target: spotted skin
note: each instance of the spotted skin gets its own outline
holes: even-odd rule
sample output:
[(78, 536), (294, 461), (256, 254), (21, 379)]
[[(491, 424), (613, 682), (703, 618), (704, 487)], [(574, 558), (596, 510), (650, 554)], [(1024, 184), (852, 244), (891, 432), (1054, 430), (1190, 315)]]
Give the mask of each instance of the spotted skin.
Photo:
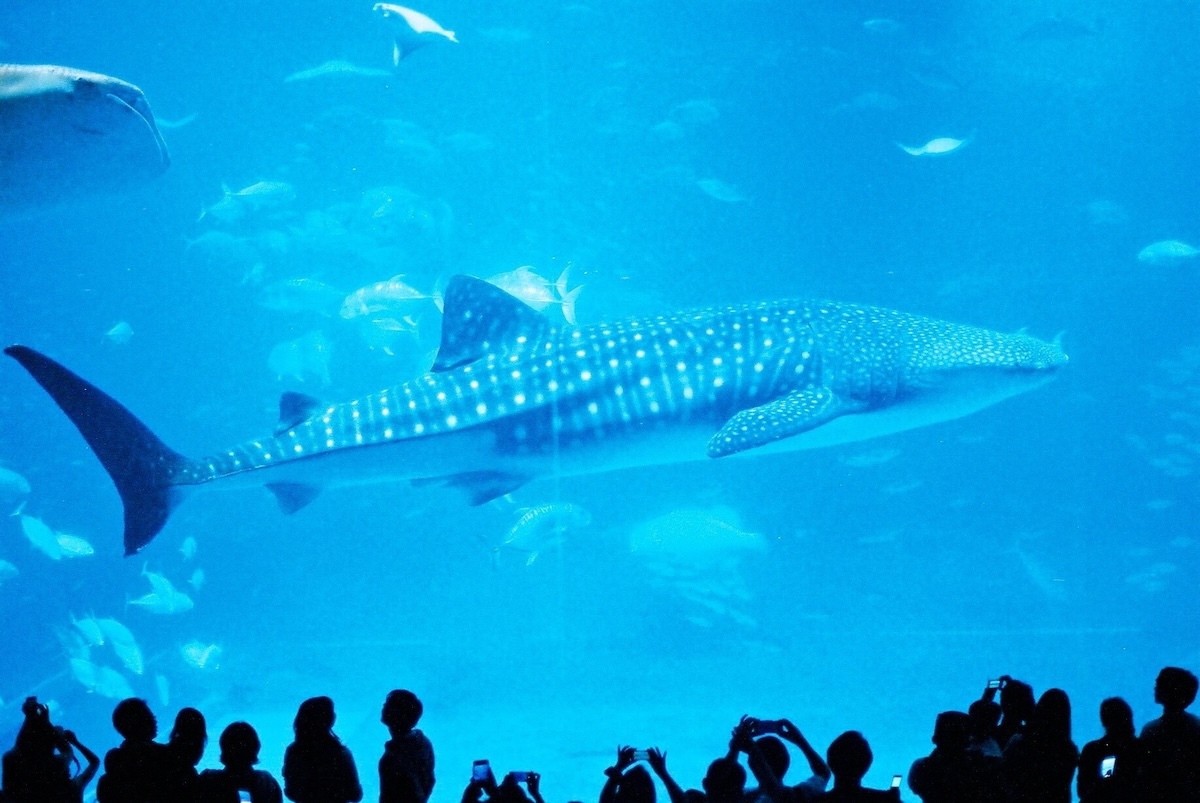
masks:
[(126, 552), (138, 551), (160, 529), (183, 490), (200, 485), (267, 485), (288, 513), (305, 505), (325, 486), (394, 480), (443, 481), (469, 489), (476, 504), (506, 492), (539, 475), (589, 473), (617, 468), (816, 447), (874, 437), (962, 416), (1048, 382), (1068, 360), (1057, 343), (944, 322), (880, 308), (832, 302), (782, 301), (725, 307), (591, 325), (556, 328), (519, 301), (482, 281), (459, 275), (450, 281), (445, 294), (442, 342), (433, 372), (345, 404), (313, 404), (311, 416), (297, 420), (304, 401), (293, 394), (284, 402), (284, 429), (195, 461), (173, 452), (114, 400), (48, 358), (20, 345), (6, 349), (45, 387), (82, 432), (114, 479), (126, 505)]

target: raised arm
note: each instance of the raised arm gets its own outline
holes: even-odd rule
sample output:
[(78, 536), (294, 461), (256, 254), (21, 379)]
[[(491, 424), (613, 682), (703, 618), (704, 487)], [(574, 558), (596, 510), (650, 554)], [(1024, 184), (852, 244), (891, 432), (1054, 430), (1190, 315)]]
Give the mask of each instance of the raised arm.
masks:
[(667, 788), (672, 803), (687, 803), (685, 792), (671, 776), (666, 767), (666, 753), (656, 747), (648, 749), (648, 762), (651, 768)]
[(795, 725), (788, 719), (780, 720), (779, 735), (800, 749), (808, 762), (812, 774), (827, 781), (831, 776), (831, 770), (823, 758), (811, 745)]

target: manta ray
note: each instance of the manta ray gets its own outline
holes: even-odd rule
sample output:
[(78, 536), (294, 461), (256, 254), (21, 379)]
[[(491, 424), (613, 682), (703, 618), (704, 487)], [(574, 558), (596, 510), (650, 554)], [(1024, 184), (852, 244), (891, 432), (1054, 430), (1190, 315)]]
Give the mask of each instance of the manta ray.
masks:
[(117, 78), (61, 66), (0, 64), (0, 210), (52, 204), (80, 194), (118, 189), (159, 176), (170, 164), (168, 151), (141, 89)]
[(856, 441), (960, 417), (1048, 382), (1068, 360), (1060, 345), (1023, 334), (1006, 334), (876, 307), (834, 302), (789, 300), (681, 312), (597, 324), (556, 326), (530, 307), (483, 280), (457, 275), (446, 285), (440, 348), (429, 373), (359, 399), (330, 404), (296, 393), (283, 394), (276, 431), (197, 459), (174, 452), (120, 403), (53, 360), (23, 345), (6, 349), (50, 395), (83, 435), (113, 480), (124, 504), (126, 555), (149, 544), (180, 500), (203, 487), (266, 486), (286, 514), (298, 511), (329, 486), (401, 480), (460, 488), (472, 504), (483, 504), (540, 476), (599, 472), (628, 467), (755, 455)]

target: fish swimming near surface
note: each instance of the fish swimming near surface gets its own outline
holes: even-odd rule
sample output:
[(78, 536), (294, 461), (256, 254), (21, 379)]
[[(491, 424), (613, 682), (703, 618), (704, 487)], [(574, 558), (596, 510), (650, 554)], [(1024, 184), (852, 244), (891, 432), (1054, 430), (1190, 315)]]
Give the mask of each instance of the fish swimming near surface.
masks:
[(1137, 258), (1141, 262), (1152, 265), (1168, 266), (1177, 264), (1200, 255), (1200, 249), (1178, 240), (1166, 240), (1153, 243), (1140, 250)]
[(956, 151), (967, 145), (973, 137), (961, 139), (950, 137), (938, 137), (927, 142), (923, 145), (914, 147), (907, 146), (900, 143), (896, 143), (898, 147), (913, 156), (937, 156), (946, 155)]
[(19, 515), (23, 509), (32, 489), (27, 479), (18, 473), (0, 466), (0, 515)]
[(117, 78), (62, 66), (0, 64), (0, 210), (31, 208), (53, 204), (96, 192), (117, 191), (154, 179), (167, 170), (171, 159), (146, 99), (138, 87)]
[(445, 29), (431, 18), (423, 13), (398, 5), (377, 2), (373, 7), (373, 11), (380, 14), (391, 23), (394, 37), (393, 64), (397, 67), (401, 60), (417, 49), (440, 37), (454, 43), (458, 42), (454, 32)]
[(592, 518), (588, 511), (574, 503), (551, 503), (518, 509), (518, 519), (510, 528), (499, 545), (493, 550), (497, 559), (501, 550), (513, 550), (526, 554), (525, 566), (532, 565), (544, 550), (561, 544), (566, 532), (589, 525)]
[(790, 300), (740, 305), (578, 326), (559, 325), (481, 279), (455, 275), (446, 286), (440, 347), (430, 373), (362, 398), (332, 405), (293, 391), (282, 395), (276, 431), (197, 459), (174, 452), (116, 400), (45, 355), (19, 344), (5, 349), (45, 389), (80, 431), (110, 475), (124, 503), (126, 554), (148, 545), (188, 493), (205, 488), (266, 486), (286, 514), (305, 508), (325, 487), (398, 480), (462, 489), (472, 504), (482, 504), (548, 474), (580, 475), (631, 467), (796, 450), (863, 440), (964, 416), (1049, 382), (1068, 361), (1059, 343), (946, 322), (881, 308), (835, 302)]
[(335, 59), (327, 61), (318, 66), (289, 74), (283, 80), (287, 83), (310, 80), (326, 76), (392, 77), (392, 73), (386, 70), (375, 68), (363, 67), (344, 60)]

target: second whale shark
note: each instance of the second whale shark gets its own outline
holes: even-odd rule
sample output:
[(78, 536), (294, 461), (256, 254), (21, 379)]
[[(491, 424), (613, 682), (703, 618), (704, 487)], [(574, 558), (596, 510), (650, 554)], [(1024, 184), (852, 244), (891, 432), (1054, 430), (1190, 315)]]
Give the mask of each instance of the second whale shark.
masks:
[(446, 287), (440, 348), (430, 373), (371, 395), (333, 405), (294, 392), (282, 395), (277, 431), (196, 460), (171, 450), (121, 404), (53, 360), (22, 345), (4, 349), (46, 390), (83, 435), (112, 478), (124, 505), (126, 555), (148, 544), (188, 492), (207, 486), (266, 486), (287, 514), (306, 506), (324, 487), (395, 480), (459, 487), (478, 505), (502, 495), (541, 475), (601, 472), (619, 468), (811, 448), (861, 440), (957, 418), (1049, 382), (1068, 359), (1058, 343), (856, 304), (791, 300), (700, 310), (593, 325), (556, 327), (530, 307), (482, 280), (456, 275)]

